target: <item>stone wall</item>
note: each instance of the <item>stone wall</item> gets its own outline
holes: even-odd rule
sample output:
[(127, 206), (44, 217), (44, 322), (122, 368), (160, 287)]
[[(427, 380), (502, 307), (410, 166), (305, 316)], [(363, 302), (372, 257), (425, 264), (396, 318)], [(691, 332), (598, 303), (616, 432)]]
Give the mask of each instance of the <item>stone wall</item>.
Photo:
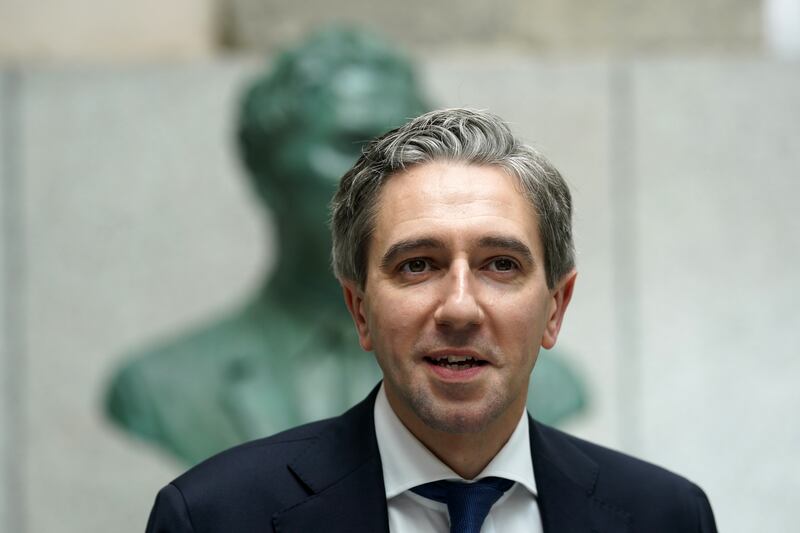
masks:
[(106, 62), (205, 57), (217, 48), (217, 0), (137, 0), (133, 1), (73, 0), (66, 2), (55, 0), (41, 0), (34, 2), (23, 0), (0, 0), (0, 61), (27, 62)]
[(631, 52), (672, 53), (690, 51), (751, 51), (759, 49), (761, 41), (761, 0), (660, 0), (645, 2), (625, 0), (499, 0), (492, 2), (465, 2), (457, 0), (386, 2), (364, 2), (349, 0), (335, 2), (315, 1), (310, 4), (275, 0), (227, 0), (228, 39), (236, 46), (250, 49), (273, 50), (289, 40), (294, 40), (317, 25), (334, 21), (367, 25), (407, 47), (427, 54), (466, 48), (477, 52), (498, 49), (511, 49), (564, 54)]
[(174, 0), (166, 3), (155, 0), (105, 2), (101, 0), (51, 1), (0, 0), (0, 60), (20, 62), (158, 60), (206, 56), (224, 49), (273, 52), (319, 26), (336, 22), (362, 25), (424, 55), (456, 50), (483, 53), (511, 50), (571, 56), (625, 53), (663, 54), (723, 52), (728, 53), (752, 53), (763, 49), (762, 3), (771, 0), (657, 0), (642, 2), (627, 0), (498, 0), (487, 2), (453, 0), (388, 2), (362, 2), (357, 0), (290, 2), (283, 0)]

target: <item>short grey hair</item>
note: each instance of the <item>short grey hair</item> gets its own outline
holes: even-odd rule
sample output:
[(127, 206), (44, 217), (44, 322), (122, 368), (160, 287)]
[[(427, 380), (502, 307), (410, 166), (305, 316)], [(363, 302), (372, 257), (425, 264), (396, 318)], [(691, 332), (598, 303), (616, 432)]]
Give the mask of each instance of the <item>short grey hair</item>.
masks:
[(366, 284), (368, 248), (374, 228), (380, 190), (389, 177), (413, 166), (435, 161), (446, 161), (498, 167), (518, 179), (523, 191), (538, 217), (537, 221), (545, 257), (545, 274), (548, 287), (552, 289), (574, 266), (574, 249), (572, 233), (572, 201), (568, 186), (558, 170), (541, 154), (515, 137), (502, 118), (488, 112), (459, 108), (434, 111), (424, 114), (373, 140), (365, 146), (358, 161), (342, 178), (331, 204), (332, 264), (336, 278), (356, 282), (362, 290)]

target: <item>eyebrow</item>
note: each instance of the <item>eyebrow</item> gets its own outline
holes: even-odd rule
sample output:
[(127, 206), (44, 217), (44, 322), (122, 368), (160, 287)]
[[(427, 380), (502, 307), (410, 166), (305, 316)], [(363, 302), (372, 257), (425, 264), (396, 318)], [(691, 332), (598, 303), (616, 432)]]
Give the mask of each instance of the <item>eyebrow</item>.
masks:
[(380, 264), (380, 268), (384, 270), (388, 268), (396, 259), (396, 258), (409, 252), (423, 248), (445, 248), (443, 241), (433, 238), (419, 238), (415, 239), (402, 240), (390, 246), (382, 258)]
[[(402, 240), (392, 245), (381, 258), (380, 267), (383, 270), (388, 269), (398, 257), (419, 249), (441, 249), (446, 247), (443, 241), (439, 239), (428, 237), (422, 238)], [(490, 248), (507, 250), (515, 253), (521, 256), (524, 261), (529, 265), (534, 265), (535, 263), (532, 252), (528, 246), (521, 241), (513, 237), (503, 236), (486, 236), (479, 239), (478, 244), (480, 248)]]

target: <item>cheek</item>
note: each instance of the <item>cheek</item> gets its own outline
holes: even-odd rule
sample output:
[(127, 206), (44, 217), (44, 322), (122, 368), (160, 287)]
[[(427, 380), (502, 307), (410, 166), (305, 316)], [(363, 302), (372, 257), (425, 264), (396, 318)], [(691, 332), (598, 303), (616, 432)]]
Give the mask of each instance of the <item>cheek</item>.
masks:
[(380, 314), (379, 319), (385, 327), (396, 328), (401, 328), (406, 325), (422, 321), (432, 314), (430, 310), (432, 298), (422, 290), (408, 290), (404, 291), (394, 290), (382, 294), (376, 301)]
[(495, 320), (500, 332), (499, 337), (521, 346), (523, 351), (535, 351), (540, 346), (547, 320), (547, 305), (543, 298), (538, 295), (534, 297), (526, 297), (507, 301), (503, 307), (504, 312), (495, 313)]
[(413, 297), (387, 294), (373, 300), (371, 308), (376, 312), (369, 313), (368, 318), (369, 328), (379, 346), (396, 345), (403, 345), (409, 342), (413, 342), (413, 333), (421, 330), (420, 321), (424, 319), (424, 313), (420, 304)]
[(419, 328), (411, 326), (414, 321), (399, 313), (380, 325), (380, 333), (384, 342), (383, 345), (388, 347), (391, 352), (398, 355), (402, 355), (409, 351), (411, 347), (415, 344)]

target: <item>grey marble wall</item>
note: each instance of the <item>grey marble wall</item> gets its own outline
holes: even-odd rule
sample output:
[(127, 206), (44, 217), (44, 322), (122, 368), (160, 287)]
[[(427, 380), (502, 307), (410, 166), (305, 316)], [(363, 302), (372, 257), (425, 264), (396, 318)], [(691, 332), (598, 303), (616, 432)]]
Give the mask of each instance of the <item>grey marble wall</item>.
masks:
[[(549, 154), (574, 187), (579, 279), (559, 344), (588, 380), (593, 403), (589, 412), (569, 425), (572, 432), (642, 456), (691, 477), (709, 492), (722, 532), (789, 531), (795, 522), (791, 498), (798, 493), (800, 426), (794, 420), (800, 397), (797, 387), (800, 313), (793, 300), (800, 286), (792, 264), (800, 249), (797, 208), (800, 131), (800, 65), (759, 60), (673, 60), (614, 63), (543, 61), (515, 53), (477, 58), (439, 55), (422, 63), (423, 78), (437, 104), (486, 107), (506, 117), (520, 134)], [(43, 68), (0, 72), (0, 131), (5, 132), (0, 153), (0, 274), (3, 308), (0, 368), (3, 402), (0, 418), (0, 530), (23, 533), (141, 531), (157, 488), (177, 473), (181, 466), (107, 425), (99, 409), (104, 381), (129, 351), (223, 311), (248, 292), (271, 260), (270, 234), (242, 179), (231, 143), (231, 125), (239, 88), (260, 66), (257, 62), (230, 60), (209, 63), (119, 68)]]
[(179, 471), (177, 464), (111, 428), (101, 415), (101, 399), (108, 377), (127, 352), (223, 310), (256, 283), (267, 243), (261, 217), (250, 201), (231, 149), (231, 122), (240, 83), (255, 67), (248, 62), (119, 69), (30, 69), (22, 73), (19, 108), (20, 128), (15, 132), (22, 175), (17, 223), (25, 234), (21, 331), (14, 332), (25, 345), (24, 372), (19, 376), (17, 404), (23, 408), (24, 429), (14, 462), (23, 474), (22, 486), (10, 487), (20, 507), (14, 510), (26, 524), (24, 532), (75, 531), (141, 531), (156, 489)]
[(688, 63), (675, 61), (637, 64), (634, 70), (637, 192), (636, 196), (637, 260), (641, 292), (639, 329), (640, 369), (641, 452), (650, 459), (703, 481), (720, 513), (720, 531), (788, 531), (794, 529), (791, 511), (800, 493), (800, 423), (796, 414), (800, 404), (800, 308), (797, 304), (800, 284), (796, 262), (800, 257), (800, 211), (797, 206), (800, 178), (800, 65), (774, 62), (701, 60)]

